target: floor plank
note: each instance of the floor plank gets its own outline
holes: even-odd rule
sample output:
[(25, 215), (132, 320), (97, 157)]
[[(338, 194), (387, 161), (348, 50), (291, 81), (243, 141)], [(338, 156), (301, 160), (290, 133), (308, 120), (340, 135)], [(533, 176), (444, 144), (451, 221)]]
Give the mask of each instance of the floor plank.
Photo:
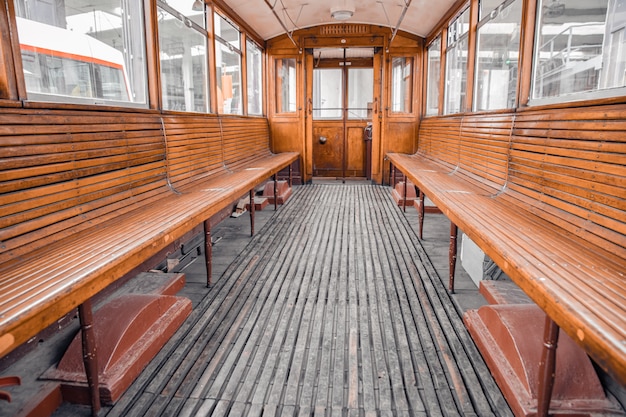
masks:
[(190, 318), (155, 358), (116, 405), (102, 411), (106, 416), (160, 415), (219, 416), (223, 415), (342, 416), (398, 415), (403, 416), (512, 415), (471, 340), (445, 288), (405, 216), (392, 201), (389, 188), (366, 184), (297, 186), (292, 199), (271, 217), (195, 308)]

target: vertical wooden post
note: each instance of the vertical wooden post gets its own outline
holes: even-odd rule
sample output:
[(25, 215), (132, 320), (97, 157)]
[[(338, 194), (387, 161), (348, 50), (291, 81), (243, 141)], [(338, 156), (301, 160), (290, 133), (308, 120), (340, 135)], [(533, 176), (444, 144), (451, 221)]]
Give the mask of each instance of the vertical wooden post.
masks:
[(539, 367), (539, 373), (538, 377), (539, 381), (537, 408), (537, 417), (548, 417), (552, 393), (554, 385), (556, 362), (556, 352), (559, 334), (559, 328), (556, 324), (550, 317), (546, 315), (544, 331), (544, 346)]
[(458, 228), (451, 220), (450, 235), (449, 260), (449, 289), (450, 293), (454, 293), (455, 279), (455, 272), (457, 253), (457, 240)]
[(274, 189), (274, 207), (275, 211), (277, 210), (278, 202), (278, 192), (277, 179), (277, 175), (275, 174), (273, 175)]
[(418, 236), (420, 240), (423, 240), (423, 226), (424, 222), (425, 202), (425, 197), (424, 193), (420, 190), (419, 191), (418, 213), (419, 232), (419, 236)]
[(254, 236), (254, 232), (255, 210), (255, 203), (254, 198), (255, 190), (251, 189), (249, 193), (250, 207), (250, 212), (251, 232), (251, 236)]
[(205, 247), (205, 258), (207, 278), (207, 288), (212, 284), (212, 249), (211, 230), (210, 219), (207, 219), (204, 223)]
[(406, 174), (403, 174), (404, 187), (403, 190), (403, 211), (406, 212), (407, 193), (407, 178)]
[(93, 327), (93, 315), (91, 301), (90, 299), (84, 302), (78, 307), (80, 324), (81, 328), (83, 361), (85, 367), (87, 382), (89, 388), (91, 401), (92, 412), (92, 416), (97, 416), (100, 410), (99, 378), (98, 374), (97, 353), (96, 339)]

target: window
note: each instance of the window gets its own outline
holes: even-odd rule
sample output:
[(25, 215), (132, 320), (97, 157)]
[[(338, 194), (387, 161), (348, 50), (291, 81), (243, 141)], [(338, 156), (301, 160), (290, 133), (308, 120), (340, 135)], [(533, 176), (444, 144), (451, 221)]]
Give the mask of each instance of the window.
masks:
[(216, 13), (214, 19), (216, 66), (218, 113), (225, 114), (243, 114), (242, 97), (241, 72), (241, 35), (239, 29), (223, 17)]
[(348, 68), (348, 115), (348, 119), (353, 119), (357, 120), (370, 119), (372, 110), (374, 83), (373, 78), (374, 74), (372, 68)]
[(262, 53), (261, 48), (249, 40), (246, 42), (247, 82), (248, 114), (253, 115), (263, 115), (263, 76)]
[(441, 60), (441, 38), (439, 37), (429, 45), (428, 49), (427, 84), (426, 115), (437, 115), (439, 111), (439, 95)]
[(275, 82), (276, 90), (276, 111), (279, 113), (296, 112), (296, 58), (281, 58), (275, 60), (275, 74), (276, 78)]
[(480, 12), (481, 20), (478, 25), (477, 42), (476, 77), (474, 99), (474, 110), (491, 110), (515, 107), (516, 100), (518, 65), (522, 9), (522, 0), (507, 0), (494, 6), (493, 1), (480, 1)]
[(468, 37), (469, 29), (469, 8), (466, 8), (448, 27), (446, 58), (444, 114), (448, 114), (457, 113), (465, 110), (465, 105), (467, 78)]
[(205, 112), (209, 111), (208, 96), (207, 32), (204, 28), (204, 11), (192, 11), (188, 1), (180, 1), (158, 2), (158, 22), (161, 81), (163, 108), (167, 110), (172, 110), (198, 112)]
[(33, 2), (25, 0), (16, 0), (17, 25), (26, 87), (29, 99), (48, 101), (147, 106), (147, 84), (142, 2), (113, 1), (102, 3), (80, 0), (74, 1), (70, 4), (62, 2)]
[(574, 3), (561, 0), (539, 1), (538, 7), (533, 84), (531, 104), (545, 103), (607, 96), (624, 95), (626, 83), (626, 52), (624, 34), (626, 27), (626, 2), (611, 0), (599, 0), (591, 2)]
[(343, 70), (330, 68), (315, 68), (313, 74), (313, 119), (338, 119), (342, 118), (343, 108)]
[(392, 112), (397, 113), (412, 113), (413, 70), (413, 58), (407, 57), (396, 57), (392, 59), (392, 75), (391, 96)]

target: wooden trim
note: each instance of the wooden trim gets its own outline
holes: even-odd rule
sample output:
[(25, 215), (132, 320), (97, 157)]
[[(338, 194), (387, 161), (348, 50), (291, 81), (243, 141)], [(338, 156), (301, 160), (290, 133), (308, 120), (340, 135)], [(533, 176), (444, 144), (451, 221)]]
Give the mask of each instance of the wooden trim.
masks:
[(15, 84), (12, 86), (17, 90), (12, 93), (17, 94), (15, 98), (19, 100), (26, 100), (27, 96), (25, 81), (23, 74), (23, 70), (16, 18), (15, 10), (13, 1), (5, 1), (8, 21), (7, 21), (10, 34), (11, 50), (11, 63), (7, 62), (7, 65), (13, 65), (12, 69), (7, 69), (9, 73), (14, 79)]
[(0, 9), (0, 93), (0, 97), (4, 99), (14, 100), (18, 100), (18, 91), (13, 52), (11, 30), (9, 9), (11, 2), (5, 2), (5, 7)]
[(212, 2), (207, 4), (206, 10), (207, 18), (208, 46), (207, 57), (208, 61), (209, 91), (210, 107), (209, 112), (212, 113), (217, 114), (218, 105), (217, 100), (217, 77), (215, 59), (216, 61), (216, 52), (214, 30), (214, 18), (215, 8)]
[(152, 109), (163, 109), (161, 89), (161, 80), (159, 52), (157, 8), (156, 0), (144, 0), (144, 21), (146, 37), (146, 61), (147, 65), (148, 101), (148, 107)]
[(241, 87), (240, 89), (242, 97), (241, 96), (242, 108), (242, 115), (248, 115), (248, 96), (247, 73), (247, 39), (248, 37), (245, 32), (241, 33), (240, 34), (241, 50), (242, 52), (240, 62)]
[[(415, 80), (414, 93), (414, 112), (415, 120), (417, 124), (416, 129), (416, 133), (419, 127), (419, 122), (421, 119), (421, 115), (425, 112), (426, 102), (424, 99), (425, 95), (425, 79), (423, 75), (426, 73), (424, 64), (427, 54), (424, 45), (423, 39), (420, 45), (421, 50), (417, 54), (415, 64), (416, 69), (419, 69), (419, 73), (414, 76)], [(417, 149), (417, 134), (413, 144), (413, 154)], [(421, 65), (417, 65), (421, 63)]]
[(520, 48), (520, 62), (518, 65), (518, 90), (516, 95), (517, 101), (517, 105), (521, 107), (527, 106), (530, 98), (532, 81), (532, 73), (534, 42), (534, 36), (536, 21), (536, 12), (537, 0), (524, 0), (522, 11), (522, 21), (520, 37), (521, 41)]
[(476, 49), (477, 30), (479, 10), (479, 1), (471, 1), (470, 6), (470, 24), (468, 36), (468, 49), (467, 68), (466, 91), (465, 101), (464, 105), (466, 111), (473, 111), (475, 77), (476, 61)]
[(439, 90), (438, 115), (444, 115), (445, 88), (445, 80), (447, 60), (447, 56), (445, 52), (447, 49), (447, 34), (448, 30), (447, 25), (441, 33), (441, 56), (440, 67)]

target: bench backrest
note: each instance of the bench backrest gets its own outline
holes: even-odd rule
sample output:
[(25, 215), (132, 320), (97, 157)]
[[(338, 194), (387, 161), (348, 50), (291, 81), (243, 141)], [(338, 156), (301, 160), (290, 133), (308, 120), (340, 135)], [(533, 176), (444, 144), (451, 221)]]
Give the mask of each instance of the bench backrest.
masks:
[(490, 187), (486, 192), (494, 192), (503, 188), (507, 180), (507, 165), (513, 119), (513, 114), (475, 115), (430, 118), (423, 120), (420, 126), (418, 140), (418, 152), (448, 166), (458, 174), (464, 175), (478, 183)]
[(224, 157), (224, 164), (231, 169), (240, 169), (256, 158), (268, 155), (270, 152), (270, 137), (268, 120), (264, 118), (251, 118), (235, 117), (231, 116), (222, 118)]
[(508, 186), (514, 193), (514, 197), (524, 201), (545, 218), (571, 232), (626, 259), (626, 106), (605, 106), (579, 109), (528, 111), (517, 115), (513, 132)]
[(198, 180), (229, 170), (237, 170), (244, 167), (256, 158), (269, 154), (269, 127), (267, 119), (231, 116), (176, 115), (178, 116), (165, 116), (163, 120), (167, 145), (169, 180), (174, 188), (184, 191), (185, 187)]
[(224, 159), (220, 120), (216, 117), (208, 117), (204, 115), (178, 115), (176, 116), (164, 116), (163, 120), (167, 149), (167, 168), (169, 180), (175, 189), (184, 190), (185, 186), (202, 177), (213, 175), (224, 170)]
[(507, 181), (508, 158), (513, 118), (511, 114), (502, 114), (488, 116), (474, 115), (464, 117), (462, 121), (460, 143), (459, 169), (466, 175), (480, 179), (495, 189), (502, 189)]
[(418, 138), (418, 152), (439, 162), (450, 167), (451, 171), (459, 165), (459, 152), (462, 117), (425, 118), (420, 124)]
[(456, 169), (459, 174), (467, 176), (490, 187), (496, 186), (506, 191), (504, 198), (511, 198), (525, 205), (543, 218), (626, 259), (626, 114), (626, 105), (612, 105), (599, 107), (523, 110), (516, 113), (480, 114), (462, 116), (427, 118), (421, 122), (418, 139), (418, 152)]
[(157, 198), (166, 185), (165, 158), (165, 147), (159, 118), (149, 114), (112, 112), (44, 111), (25, 109), (1, 109), (0, 114), (0, 257), (0, 263), (26, 252), (91, 226)]

